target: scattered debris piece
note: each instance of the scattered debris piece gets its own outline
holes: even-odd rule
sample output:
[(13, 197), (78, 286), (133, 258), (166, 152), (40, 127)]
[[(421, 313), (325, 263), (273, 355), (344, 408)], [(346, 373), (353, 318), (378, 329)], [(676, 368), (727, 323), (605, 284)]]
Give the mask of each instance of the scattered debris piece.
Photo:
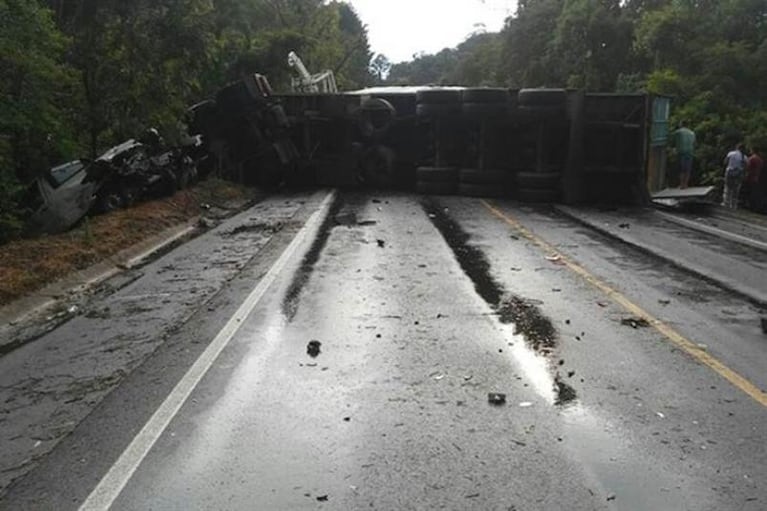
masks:
[(381, 203), (381, 200), (379, 199), (372, 199), (372, 203), (379, 204)]
[(534, 403), (530, 402), (521, 402), (520, 404), (519, 402), (519, 407), (524, 408), (532, 407)]
[(363, 226), (361, 227), (368, 226), (372, 226), (377, 225), (377, 221), (371, 220), (365, 220), (363, 221), (358, 221), (357, 224), (359, 226)]
[(616, 500), (617, 496), (615, 494), (611, 494), (607, 496), (607, 501), (612, 501)]
[(566, 319), (565, 322), (565, 324), (570, 325), (571, 323), (570, 319)]
[(320, 354), (321, 342), (316, 340), (313, 340), (308, 343), (307, 348), (307, 354), (313, 358), (316, 358)]
[(557, 373), (554, 380), (554, 385), (556, 394), (555, 405), (565, 405), (577, 399), (577, 394), (574, 388), (565, 382), (564, 382), (559, 373)]
[(514, 240), (518, 240), (520, 239), (519, 236), (514, 235), (510, 235), (510, 239)]
[(555, 264), (565, 264), (563, 263), (561, 255), (557, 254), (553, 254), (553, 255), (546, 256), (546, 260)]
[(511, 271), (515, 272), (519, 272), (523, 271), (523, 269), (519, 267), (513, 267), (512, 266)]
[(669, 305), (671, 302), (671, 300), (665, 299), (659, 299), (658, 302), (660, 304), (666, 306), (664, 305)]
[(761, 325), (763, 333), (767, 334), (767, 317), (762, 317), (761, 320)]
[(440, 381), (445, 378), (445, 374), (441, 373), (440, 373), (433, 376), (433, 379), (437, 381)]
[(570, 371), (566, 374), (568, 374), (568, 378), (571, 378), (575, 376), (576, 372), (577, 371)]
[(664, 419), (665, 417), (665, 415), (661, 412), (656, 412), (656, 414), (659, 418)]
[(619, 228), (624, 229), (630, 229), (630, 227), (631, 227), (629, 223), (621, 223), (620, 225), (619, 223)]
[(646, 328), (650, 326), (650, 323), (646, 319), (642, 318), (625, 318), (620, 322), (624, 326), (628, 326), (634, 329), (642, 328)]
[(376, 239), (378, 247), (383, 248), (385, 247), (385, 241), (381, 239)]
[(351, 420), (351, 417), (345, 417), (344, 416), (343, 421), (348, 422), (352, 421)]
[(552, 292), (557, 293), (559, 293), (563, 291), (559, 288), (552, 288)]
[(604, 308), (608, 307), (608, 304), (605, 302), (597, 302), (597, 305), (600, 307)]
[(327, 495), (317, 496), (316, 500), (320, 502), (326, 502), (329, 500), (329, 496)]
[(479, 493), (475, 493), (475, 494), (468, 495), (464, 498), (470, 499), (479, 497), (480, 495)]
[(500, 393), (488, 393), (488, 402), (492, 405), (497, 406), (501, 406), (506, 404), (506, 394)]
[(702, 343), (699, 343), (695, 346), (701, 350), (706, 351), (708, 347), (707, 345)]

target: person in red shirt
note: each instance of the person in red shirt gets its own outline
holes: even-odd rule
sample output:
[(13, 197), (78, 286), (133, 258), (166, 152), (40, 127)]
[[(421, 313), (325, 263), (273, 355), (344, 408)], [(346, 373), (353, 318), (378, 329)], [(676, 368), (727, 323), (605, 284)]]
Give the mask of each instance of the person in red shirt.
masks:
[(760, 154), (760, 149), (753, 147), (750, 156), (747, 161), (745, 179), (745, 197), (748, 203), (748, 207), (753, 210), (761, 210), (764, 206), (765, 201), (762, 192), (760, 184), (764, 162)]

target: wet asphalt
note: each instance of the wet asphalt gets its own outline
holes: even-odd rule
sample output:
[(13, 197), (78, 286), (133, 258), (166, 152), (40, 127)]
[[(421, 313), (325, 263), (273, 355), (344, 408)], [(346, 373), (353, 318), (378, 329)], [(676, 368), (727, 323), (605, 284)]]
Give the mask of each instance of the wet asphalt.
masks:
[[(758, 322), (764, 311), (747, 299), (580, 225), (546, 207), (525, 207), (500, 201), (494, 206), (558, 249), (556, 253), (543, 250), (476, 199), (340, 192), (315, 227), (164, 430), (114, 502), (112, 509), (496, 509), (757, 510), (766, 508), (767, 412), (762, 404), (689, 355), (652, 326), (644, 327), (621, 304), (558, 261), (558, 254), (576, 262), (591, 275), (657, 318), (760, 389), (767, 389), (767, 341)], [(197, 357), (267, 271), (301, 224), (320, 204), (319, 193), (264, 210), (265, 218), (279, 210), (291, 229), (265, 231), (252, 214), (220, 229), (228, 237), (200, 237), (191, 254), (249, 245), (230, 245), (230, 237), (257, 231), (252, 254), (219, 284), (211, 283), (207, 301), (198, 301), (160, 343), (156, 341), (102, 394), (90, 396), (92, 412), (72, 415), (69, 431), (25, 478), (19, 479), (0, 500), (0, 509), (77, 509)], [(170, 264), (167, 259), (145, 268), (161, 295), (185, 297), (151, 273)], [(137, 317), (131, 331), (151, 331), (158, 328)], [(21, 373), (33, 357), (27, 357), (19, 350), (15, 370)], [(129, 287), (115, 293), (110, 301), (139, 294)], [(71, 322), (64, 326), (87, 335), (91, 327)], [(11, 411), (1, 418), (15, 427), (18, 416)], [(55, 340), (42, 339), (26, 349), (40, 349)]]

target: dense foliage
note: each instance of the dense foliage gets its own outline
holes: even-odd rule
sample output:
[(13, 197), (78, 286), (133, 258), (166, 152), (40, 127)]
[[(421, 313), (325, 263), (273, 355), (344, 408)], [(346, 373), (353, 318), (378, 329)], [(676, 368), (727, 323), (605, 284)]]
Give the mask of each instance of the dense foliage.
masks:
[(571, 87), (603, 92), (645, 92), (673, 96), (673, 122), (685, 119), (698, 136), (697, 169), (703, 181), (712, 182), (720, 176), (722, 156), (739, 140), (767, 149), (767, 88), (763, 85), (767, 70), (767, 3), (763, 0), (519, 0), (516, 14), (508, 19), (502, 32), (473, 34), (455, 49), (446, 49), (434, 55), (420, 55), (412, 61), (393, 65), (388, 79), (391, 84), (437, 84), (492, 85), (516, 87)]
[(286, 56), (291, 49), (299, 53), (310, 70), (333, 69), (342, 88), (361, 87), (374, 81), (368, 69), (371, 58), (365, 26), (349, 4), (333, 1), (307, 0), (0, 0), (0, 241), (19, 230), (19, 189), (50, 165), (81, 156), (92, 157), (103, 149), (136, 135), (149, 126), (157, 126), (170, 137), (186, 107), (206, 97), (225, 84), (256, 71), (267, 75), (276, 90), (287, 90), (291, 75)]

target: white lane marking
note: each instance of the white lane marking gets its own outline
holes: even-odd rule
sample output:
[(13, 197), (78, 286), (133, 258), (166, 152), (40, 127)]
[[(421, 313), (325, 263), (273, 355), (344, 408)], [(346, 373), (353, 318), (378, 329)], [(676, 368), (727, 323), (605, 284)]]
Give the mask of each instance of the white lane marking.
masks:
[(80, 511), (101, 511), (108, 510), (120, 494), (142, 461), (212, 365), (262, 298), (311, 230), (323, 219), (336, 193), (331, 191), (274, 264), (230, 319), (171, 392), (80, 507)]

